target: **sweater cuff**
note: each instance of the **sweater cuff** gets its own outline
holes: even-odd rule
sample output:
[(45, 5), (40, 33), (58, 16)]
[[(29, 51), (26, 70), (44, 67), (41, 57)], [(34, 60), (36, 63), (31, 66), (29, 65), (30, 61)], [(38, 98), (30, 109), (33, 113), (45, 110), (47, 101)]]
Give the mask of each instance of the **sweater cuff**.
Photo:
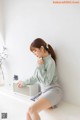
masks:
[(24, 82), (23, 80), (23, 87), (25, 87), (27, 85), (25, 80)]

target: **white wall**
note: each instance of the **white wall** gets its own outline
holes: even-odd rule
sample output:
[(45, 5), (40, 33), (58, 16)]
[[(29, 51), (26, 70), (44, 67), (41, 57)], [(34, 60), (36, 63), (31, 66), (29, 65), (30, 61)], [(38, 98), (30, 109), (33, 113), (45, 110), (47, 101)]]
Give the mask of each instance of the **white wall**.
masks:
[(0, 31), (3, 36), (3, 2), (4, 1), (0, 0)]
[(1, 25), (2, 21), (2, 11), (1, 7), (2, 1), (0, 0), (0, 32), (2, 27)]
[(66, 5), (68, 4), (62, 5), (55, 5), (53, 4), (53, 0), (10, 0), (4, 0), (5, 20), (5, 38), (8, 49), (9, 57), (7, 61), (7, 72), (8, 70), (7, 78), (10, 83), (10, 81), (14, 74), (18, 74), (20, 78), (20, 79), (24, 79), (30, 76), (33, 72), (35, 68), (36, 63), (36, 59), (33, 54), (29, 51), (29, 46), (32, 41), (36, 38), (39, 37), (43, 38), (47, 42), (54, 46), (57, 56), (57, 65), (59, 75), (59, 79), (61, 82), (65, 93), (64, 98), (68, 101), (73, 103), (77, 105), (80, 105), (80, 92), (79, 94), (80, 88), (80, 38), (80, 22), (79, 24), (80, 18), (80, 6), (76, 4), (74, 5)]
[(0, 0), (0, 54), (2, 52), (4, 43), (4, 39), (3, 28), (3, 2), (4, 1)]

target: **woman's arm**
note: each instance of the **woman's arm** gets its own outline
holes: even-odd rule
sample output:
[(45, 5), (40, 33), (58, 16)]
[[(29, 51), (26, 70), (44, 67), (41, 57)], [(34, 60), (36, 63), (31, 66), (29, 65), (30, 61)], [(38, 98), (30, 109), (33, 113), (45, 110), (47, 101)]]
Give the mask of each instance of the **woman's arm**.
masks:
[(43, 84), (48, 85), (52, 82), (55, 76), (55, 62), (50, 60), (49, 62), (48, 60), (48, 63), (46, 65), (44, 64), (38, 66), (39, 75), (41, 80)]
[(17, 85), (19, 88), (23, 87), (27, 85), (31, 85), (37, 82), (37, 71), (35, 69), (34, 75), (31, 77), (23, 81), (19, 81), (17, 84)]

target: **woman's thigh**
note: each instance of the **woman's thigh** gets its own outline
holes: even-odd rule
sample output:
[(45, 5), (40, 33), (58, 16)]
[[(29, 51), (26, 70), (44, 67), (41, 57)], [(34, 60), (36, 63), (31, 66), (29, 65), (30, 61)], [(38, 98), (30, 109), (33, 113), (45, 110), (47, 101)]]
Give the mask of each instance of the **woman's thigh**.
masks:
[(35, 111), (35, 112), (39, 112), (46, 109), (50, 108), (52, 105), (46, 98), (41, 98), (39, 99), (29, 107)]

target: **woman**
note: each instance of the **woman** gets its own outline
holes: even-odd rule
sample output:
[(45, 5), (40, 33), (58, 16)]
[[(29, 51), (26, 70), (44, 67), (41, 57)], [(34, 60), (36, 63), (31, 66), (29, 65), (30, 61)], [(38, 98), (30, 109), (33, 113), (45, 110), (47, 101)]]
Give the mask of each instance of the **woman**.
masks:
[(58, 104), (61, 100), (62, 96), (62, 91), (60, 86), (58, 82), (57, 74), (56, 69), (56, 56), (54, 51), (50, 44), (47, 44), (43, 39), (39, 38), (36, 39), (32, 42), (30, 46), (30, 50), (35, 54), (38, 59), (38, 66), (37, 66), (33, 76), (30, 78), (24, 81), (19, 81), (18, 83), (18, 87), (22, 87), (26, 85), (33, 84), (37, 82), (38, 82), (41, 88), (41, 92), (35, 97), (35, 101), (34, 104), (31, 105), (28, 110), (27, 115), (27, 120), (40, 120), (39, 112), (45, 109), (47, 109), (51, 107), (53, 107)]

